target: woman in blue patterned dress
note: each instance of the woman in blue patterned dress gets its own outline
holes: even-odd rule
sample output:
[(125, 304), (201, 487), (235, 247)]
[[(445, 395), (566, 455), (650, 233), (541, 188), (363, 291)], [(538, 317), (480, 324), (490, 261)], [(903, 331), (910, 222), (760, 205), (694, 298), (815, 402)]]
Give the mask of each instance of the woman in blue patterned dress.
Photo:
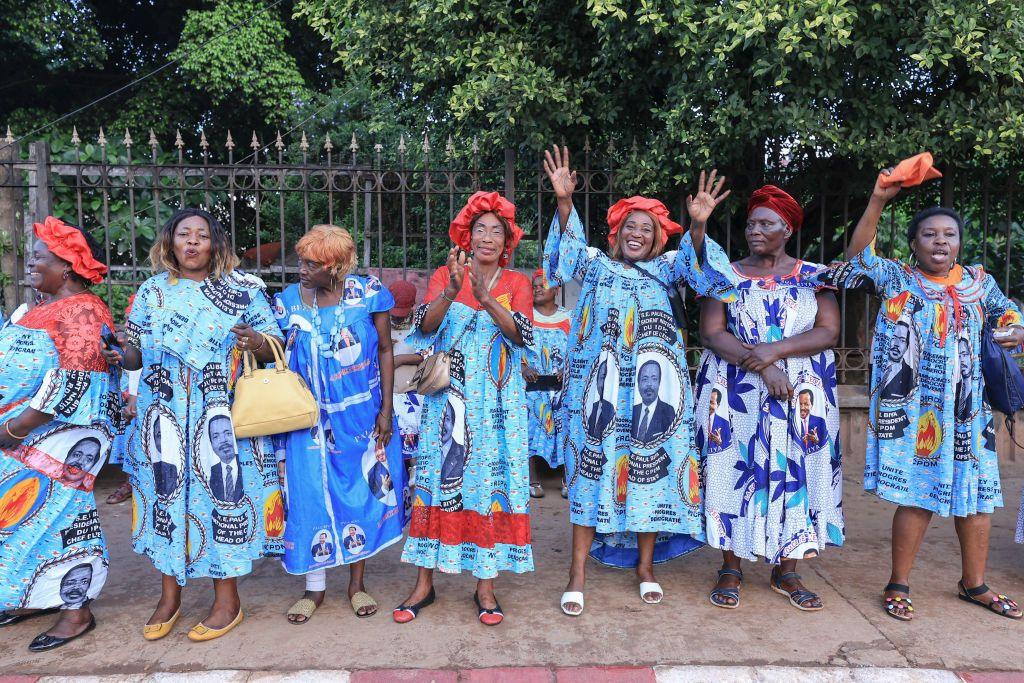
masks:
[[(555, 303), (560, 287), (549, 287), (542, 268), (533, 273), (533, 305), (534, 343), (527, 348), (522, 371), (526, 383), (537, 382), (540, 376), (555, 376), (561, 382), (570, 326), (569, 311)], [(544, 497), (544, 491), (536, 473), (536, 459), (543, 459), (551, 468), (560, 468), (564, 463), (560, 460), (556, 445), (557, 438), (555, 413), (560, 392), (556, 389), (540, 389), (532, 390), (527, 386), (529, 409), (530, 495), (535, 498)], [(567, 498), (568, 494), (563, 475), (561, 490), (563, 498)]]
[(886, 181), (888, 170), (879, 175), (866, 210), (855, 228), (846, 253), (850, 262), (833, 264), (820, 281), (850, 288), (868, 281), (883, 301), (876, 320), (872, 350), (871, 398), (864, 483), (865, 489), (898, 506), (893, 517), (891, 578), (884, 591), (883, 605), (888, 615), (904, 621), (914, 618), (909, 585), (910, 570), (933, 514), (952, 516), (961, 547), (962, 575), (957, 587), (960, 598), (1016, 620), (1023, 615), (1013, 600), (988, 588), (984, 581), (992, 511), (1002, 503), (992, 412), (985, 399), (980, 353), (983, 326), (992, 326), (995, 341), (1009, 349), (1024, 340), (1020, 310), (1001, 292), (994, 279), (979, 266), (961, 266), (958, 261), (964, 222), (953, 209), (936, 207), (919, 212), (911, 219), (907, 235), (913, 259), (910, 265), (875, 255), (876, 228), (885, 205), (900, 191), (900, 184)]
[(740, 602), (741, 561), (762, 559), (772, 565), (771, 588), (788, 596), (793, 607), (809, 612), (823, 609), (819, 596), (805, 588), (795, 571), (798, 559), (814, 557), (828, 545), (842, 546), (844, 535), (838, 413), (833, 347), (839, 335), (840, 315), (834, 294), (806, 278), (822, 268), (787, 255), (784, 248), (804, 218), (799, 204), (781, 189), (768, 185), (753, 193), (748, 205), (745, 235), (751, 255), (732, 264), (740, 278), (738, 300), (727, 305), (710, 297), (702, 300), (700, 331), (705, 350), (696, 379), (697, 442), (704, 474), (705, 529), (708, 544), (722, 550), (723, 566), (709, 600), (717, 606), (733, 610)]
[(28, 255), (28, 284), (51, 299), (0, 327), (0, 568), (0, 627), (59, 611), (59, 620), (29, 644), (30, 651), (52, 650), (94, 629), (96, 622), (88, 605), (102, 591), (107, 575), (108, 557), (93, 494), (95, 478), (109, 452), (112, 438), (109, 415), (121, 406), (100, 348), (101, 329), (114, 327), (108, 307), (87, 288), (102, 281), (108, 267), (100, 262), (100, 247), (80, 229), (51, 217), (33, 226), (37, 238)]
[[(235, 438), (229, 410), (242, 350), (251, 350), (261, 362), (274, 360), (264, 335), (280, 335), (261, 279), (234, 270), (237, 263), (228, 233), (210, 213), (195, 208), (178, 210), (160, 230), (149, 257), (157, 273), (139, 287), (122, 341), (124, 368), (144, 370), (137, 401), (141, 448), (129, 450), (125, 465), (133, 489), (133, 550), (148, 556), (162, 576), (161, 598), (143, 630), (143, 638), (154, 641), (170, 633), (180, 614), (181, 588), (189, 578), (213, 578), (214, 601), (207, 616), (187, 633), (193, 641), (211, 640), (228, 632), (244, 619), (235, 578), (250, 573), (252, 562), (266, 553), (280, 553), (283, 513), (275, 458), (268, 438)], [(111, 353), (110, 362), (122, 362), (121, 354)]]
[(320, 419), (314, 427), (275, 436), (279, 461), (283, 459), (286, 520), (283, 564), (288, 573), (306, 575), (306, 594), (287, 611), (290, 623), (305, 623), (324, 600), (327, 568), (346, 564), (350, 566), (348, 597), (356, 616), (367, 617), (377, 612), (377, 602), (366, 592), (363, 580), (366, 560), (402, 538), (405, 521), (406, 478), (400, 444), (392, 435), (397, 428), (392, 409), (393, 369), (390, 318), (393, 297), (377, 278), (355, 275), (356, 249), (349, 232), (335, 225), (316, 225), (298, 241), (299, 281), (275, 297), (274, 309), (286, 339), (289, 367), (304, 378), (320, 405)]
[(729, 192), (721, 192), (724, 179), (701, 176), (697, 195), (687, 199), (691, 224), (677, 251), (662, 254), (669, 234), (681, 231), (660, 201), (639, 197), (620, 201), (608, 211), (610, 254), (588, 246), (571, 198), (577, 181), (569, 166), (568, 149), (545, 152), (545, 167), (558, 200), (558, 213), (549, 230), (544, 256), (545, 273), (553, 285), (575, 279), (581, 282), (581, 293), (572, 317), (559, 420), (559, 453), (566, 463), (573, 539), (569, 582), (560, 602), (564, 613), (573, 617), (583, 613), (586, 554), (606, 564), (636, 569), (643, 602), (660, 603), (664, 593), (654, 577), (653, 565), (701, 547), (704, 539), (698, 458), (693, 439), (693, 402), (683, 340), (672, 313), (667, 287), (686, 282), (702, 295), (733, 301), (737, 279), (720, 247), (705, 236), (706, 220)]
[(474, 598), (481, 624), (498, 625), (504, 616), (493, 590), (498, 571), (526, 572), (534, 570), (529, 513), (526, 395), (520, 369), (524, 347), (532, 342), (532, 297), (526, 276), (504, 268), (523, 233), (515, 223), (515, 207), (496, 192), (476, 192), (450, 224), (449, 234), (455, 247), (448, 254), (447, 265), (437, 269), (430, 280), (424, 304), (415, 312), (416, 329), (407, 340), (412, 347), (451, 351), (450, 387), (424, 398), (411, 523), (401, 560), (418, 566), (417, 586), (392, 615), (401, 624), (415, 619), (420, 609), (434, 601), (433, 570), (454, 574), (468, 569), (478, 580)]

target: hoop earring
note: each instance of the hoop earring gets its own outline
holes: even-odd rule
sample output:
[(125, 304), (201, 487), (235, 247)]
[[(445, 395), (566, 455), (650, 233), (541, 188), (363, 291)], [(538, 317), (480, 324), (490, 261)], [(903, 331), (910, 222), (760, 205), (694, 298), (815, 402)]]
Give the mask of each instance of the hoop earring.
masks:
[(912, 252), (910, 260), (910, 265), (915, 268), (919, 265), (918, 260), (916, 255), (917, 254)]
[(63, 273), (63, 280), (68, 280), (70, 276), (70, 271), (66, 270)]

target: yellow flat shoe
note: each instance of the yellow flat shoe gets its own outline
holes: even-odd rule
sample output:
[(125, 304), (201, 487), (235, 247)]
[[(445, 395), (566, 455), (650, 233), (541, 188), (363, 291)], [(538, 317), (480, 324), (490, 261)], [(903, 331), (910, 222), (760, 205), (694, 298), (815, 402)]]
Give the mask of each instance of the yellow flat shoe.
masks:
[(166, 636), (170, 633), (177, 621), (180, 615), (180, 606), (169, 620), (158, 624), (148, 624), (143, 627), (143, 636), (145, 640), (152, 641), (158, 640)]
[(209, 641), (221, 637), (241, 623), (244, 617), (241, 608), (234, 620), (226, 626), (220, 629), (212, 629), (206, 626), (201, 622), (193, 627), (188, 633), (188, 638), (195, 642)]

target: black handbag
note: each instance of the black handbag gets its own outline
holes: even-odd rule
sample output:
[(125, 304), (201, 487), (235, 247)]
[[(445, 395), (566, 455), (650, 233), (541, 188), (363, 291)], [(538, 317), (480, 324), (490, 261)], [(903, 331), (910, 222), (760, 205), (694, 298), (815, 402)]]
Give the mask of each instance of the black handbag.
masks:
[(646, 277), (656, 282), (665, 290), (669, 300), (670, 306), (676, 326), (680, 330), (684, 336), (684, 343), (688, 328), (688, 315), (685, 306), (683, 293), (678, 285), (666, 283), (648, 271), (637, 263), (631, 262), (630, 264)]
[(985, 393), (991, 407), (1005, 414), (1005, 423), (1011, 438), (1018, 446), (1014, 431), (1015, 423), (1014, 416), (1017, 411), (1024, 409), (1024, 374), (1009, 352), (997, 344), (989, 325), (985, 325), (982, 331), (981, 344), (981, 368), (985, 386)]

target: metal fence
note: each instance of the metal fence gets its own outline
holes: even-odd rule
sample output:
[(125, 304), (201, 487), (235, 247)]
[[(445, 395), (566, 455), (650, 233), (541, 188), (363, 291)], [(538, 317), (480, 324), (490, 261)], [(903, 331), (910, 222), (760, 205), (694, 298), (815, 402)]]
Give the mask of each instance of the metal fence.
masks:
[[(166, 149), (151, 130), (145, 145), (138, 145), (128, 131), (115, 142), (102, 133), (85, 142), (76, 130), (70, 139), (17, 143), (9, 136), (0, 149), (0, 307), (8, 311), (31, 295), (24, 285), (24, 249), (33, 223), (52, 213), (82, 226), (104, 243), (112, 274), (98, 291), (116, 310), (149, 274), (145, 257), (156, 231), (177, 207), (202, 206), (222, 220), (246, 266), (276, 288), (296, 280), (293, 244), (311, 225), (329, 221), (350, 229), (358, 247), (360, 268), (365, 272), (422, 273), (442, 263), (448, 247), (447, 224), (471, 193), (481, 189), (498, 191), (517, 205), (517, 221), (526, 233), (513, 266), (536, 268), (556, 202), (540, 165), (541, 151), (483, 150), (473, 141), (458, 145), (450, 139), (436, 149), (428, 138), (370, 145), (353, 137), (343, 145), (328, 136), (313, 141), (304, 134), (288, 141), (278, 133), (268, 145), (255, 132), (243, 146), (227, 131), (217, 150), (204, 133), (188, 142), (179, 132)], [(743, 234), (746, 197), (760, 182), (775, 182), (802, 200), (806, 214), (804, 228), (794, 236), (793, 254), (822, 263), (840, 256), (869, 193), (875, 171), (824, 160), (818, 168), (781, 166), (752, 176), (741, 170), (732, 177), (734, 193), (713, 219), (709, 232), (736, 260), (747, 252)], [(1015, 200), (1020, 170), (947, 170), (945, 179), (894, 203), (880, 228), (879, 251), (887, 255), (908, 256), (902, 226), (915, 209), (935, 202), (958, 207), (971, 221), (962, 260), (983, 263), (1011, 295), (1024, 291), (1014, 274), (1024, 272), (1024, 250), (1013, 246), (1024, 237)], [(594, 149), (587, 142), (573, 159), (581, 177), (575, 200), (592, 245), (604, 247), (606, 207), (633, 188), (621, 187), (622, 166), (636, 150)], [(877, 304), (864, 292), (841, 292), (843, 327), (837, 365), (841, 383), (862, 384), (867, 382), (870, 329)], [(680, 185), (658, 194), (675, 216), (685, 216), (684, 196), (692, 189)]]

